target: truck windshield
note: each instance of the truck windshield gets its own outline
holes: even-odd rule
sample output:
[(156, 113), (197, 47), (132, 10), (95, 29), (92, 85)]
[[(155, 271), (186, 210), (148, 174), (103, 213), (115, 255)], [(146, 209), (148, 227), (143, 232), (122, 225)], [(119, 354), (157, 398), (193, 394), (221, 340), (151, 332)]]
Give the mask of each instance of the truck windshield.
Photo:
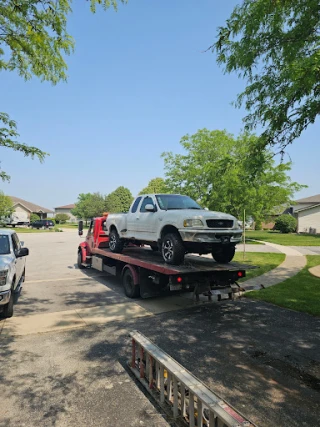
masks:
[(10, 248), (9, 239), (7, 235), (0, 235), (0, 255), (9, 254), (10, 252)]
[(171, 195), (167, 194), (169, 195), (156, 195), (156, 198), (159, 206), (161, 210), (166, 210), (189, 209), (195, 209), (197, 210), (202, 209), (200, 205), (197, 204), (194, 200), (187, 196), (177, 195)]

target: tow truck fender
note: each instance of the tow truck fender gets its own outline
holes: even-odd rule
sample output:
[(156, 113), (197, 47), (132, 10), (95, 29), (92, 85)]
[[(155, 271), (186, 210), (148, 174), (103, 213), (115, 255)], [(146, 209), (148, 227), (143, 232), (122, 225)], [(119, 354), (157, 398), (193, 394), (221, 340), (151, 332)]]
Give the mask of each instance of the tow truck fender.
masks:
[(87, 250), (87, 246), (86, 242), (82, 242), (79, 246), (78, 251), (80, 252), (81, 250), (82, 258), (82, 262), (84, 263), (86, 262)]

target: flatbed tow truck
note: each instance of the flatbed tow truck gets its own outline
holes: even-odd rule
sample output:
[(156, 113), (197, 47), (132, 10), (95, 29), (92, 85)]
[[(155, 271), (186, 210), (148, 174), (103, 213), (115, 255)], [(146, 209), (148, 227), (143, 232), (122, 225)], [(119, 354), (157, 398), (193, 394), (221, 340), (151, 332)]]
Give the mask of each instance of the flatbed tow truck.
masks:
[[(193, 292), (198, 301), (200, 294), (205, 294), (210, 300), (212, 294), (217, 295), (219, 301), (223, 294), (227, 294), (229, 299), (233, 298), (234, 293), (242, 290), (237, 281), (246, 276), (246, 271), (255, 267), (233, 262), (226, 264), (219, 264), (206, 257), (187, 255), (183, 264), (177, 266), (165, 264), (160, 253), (153, 251), (147, 247), (128, 245), (121, 254), (113, 253), (108, 249), (109, 239), (104, 228), (105, 223), (108, 213), (101, 217), (96, 218), (91, 221), (85, 241), (79, 244), (77, 263), (79, 268), (91, 268), (121, 278), (126, 296), (130, 298), (148, 298), (175, 292)], [(83, 235), (83, 222), (79, 221), (79, 236)]]

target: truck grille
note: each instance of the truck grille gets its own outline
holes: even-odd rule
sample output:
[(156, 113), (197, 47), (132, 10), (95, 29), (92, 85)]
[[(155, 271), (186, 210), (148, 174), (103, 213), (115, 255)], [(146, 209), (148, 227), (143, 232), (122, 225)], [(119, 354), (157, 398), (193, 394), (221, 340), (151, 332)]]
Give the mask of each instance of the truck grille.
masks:
[(224, 229), (233, 227), (233, 220), (219, 219), (212, 219), (206, 221), (208, 227), (211, 228)]

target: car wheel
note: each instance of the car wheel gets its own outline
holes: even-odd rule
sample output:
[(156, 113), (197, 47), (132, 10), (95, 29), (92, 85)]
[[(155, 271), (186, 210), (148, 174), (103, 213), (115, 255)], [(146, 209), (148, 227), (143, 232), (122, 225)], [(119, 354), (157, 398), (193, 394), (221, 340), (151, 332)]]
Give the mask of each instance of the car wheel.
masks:
[(179, 265), (184, 261), (185, 249), (179, 235), (173, 233), (165, 235), (162, 241), (161, 250), (162, 256), (165, 262), (169, 264), (175, 265)]
[(77, 265), (79, 269), (83, 269), (85, 268), (83, 264), (82, 263), (82, 252), (80, 251), (78, 251), (77, 261)]
[(140, 296), (140, 289), (139, 285), (134, 284), (134, 280), (132, 272), (129, 268), (126, 268), (122, 276), (122, 281), (124, 288), (125, 295), (130, 298), (136, 298)]
[(216, 250), (213, 250), (212, 252), (212, 256), (216, 262), (221, 263), (229, 263), (233, 258), (235, 254), (235, 247), (233, 246), (228, 246), (226, 247), (222, 247)]
[(3, 309), (2, 316), (5, 318), (11, 318), (13, 315), (13, 310), (14, 296), (13, 289), (11, 289), (11, 293), (9, 303), (5, 305)]
[(110, 232), (109, 237), (109, 249), (114, 253), (121, 253), (123, 249), (124, 244), (121, 240), (116, 230), (114, 229), (113, 228)]

